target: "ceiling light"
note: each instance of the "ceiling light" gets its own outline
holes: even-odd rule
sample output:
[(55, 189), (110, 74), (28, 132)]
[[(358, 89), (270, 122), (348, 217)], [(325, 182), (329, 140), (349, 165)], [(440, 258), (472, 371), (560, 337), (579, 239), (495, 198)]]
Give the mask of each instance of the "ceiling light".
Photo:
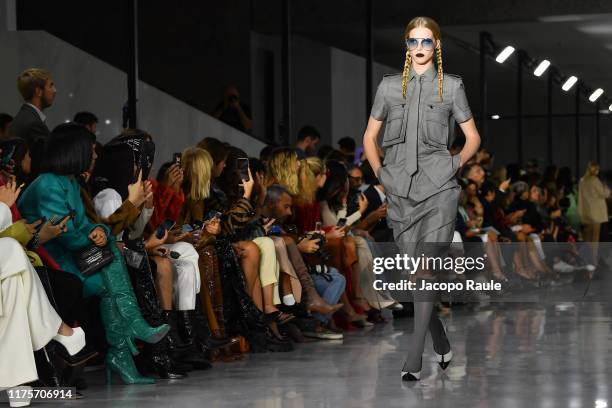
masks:
[(110, 119), (106, 119), (105, 122), (106, 125), (110, 125), (111, 124), (111, 120)]
[(511, 46), (507, 46), (500, 52), (496, 58), (497, 63), (503, 63), (515, 50), (515, 48)]
[(570, 76), (564, 83), (561, 88), (565, 91), (567, 91), (572, 88), (573, 85), (577, 82), (578, 78), (575, 76)]
[(589, 101), (591, 102), (595, 102), (603, 93), (604, 92), (602, 88), (597, 88), (589, 97)]
[(497, 120), (500, 119), (500, 115), (496, 114), (494, 115), (493, 116), (492, 114), (491, 119)]
[(534, 75), (538, 77), (539, 77), (547, 70), (550, 65), (550, 61), (549, 61), (545, 59), (538, 65), (534, 72)]

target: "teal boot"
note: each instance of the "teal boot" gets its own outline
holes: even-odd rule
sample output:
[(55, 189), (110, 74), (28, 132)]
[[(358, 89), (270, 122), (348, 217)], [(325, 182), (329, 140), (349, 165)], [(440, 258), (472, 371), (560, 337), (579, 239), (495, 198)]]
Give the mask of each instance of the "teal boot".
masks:
[[(102, 269), (100, 273), (109, 296), (114, 300), (121, 318), (126, 322), (124, 334), (130, 338), (136, 338), (142, 341), (153, 344), (158, 342), (166, 336), (170, 328), (167, 324), (163, 324), (157, 327), (152, 327), (143, 319), (136, 299), (134, 294), (127, 270), (123, 262), (123, 256), (114, 245), (109, 245), (115, 256), (115, 260), (109, 265)], [(129, 339), (129, 346), (135, 355), (135, 348)]]
[(112, 371), (117, 372), (125, 384), (155, 384), (155, 379), (140, 375), (135, 365), (131, 354), (129, 345), (132, 341), (124, 335), (124, 323), (122, 318), (118, 311), (113, 299), (108, 297), (102, 297), (100, 304), (101, 317), (105, 327), (107, 340), (110, 346), (106, 356), (106, 379), (108, 384), (111, 384), (112, 375)]

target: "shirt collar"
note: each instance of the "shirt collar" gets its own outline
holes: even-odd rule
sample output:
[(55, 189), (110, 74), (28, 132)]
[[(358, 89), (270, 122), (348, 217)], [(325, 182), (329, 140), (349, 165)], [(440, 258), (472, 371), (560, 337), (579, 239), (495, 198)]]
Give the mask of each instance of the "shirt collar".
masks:
[[(423, 74), (419, 75), (425, 79), (423, 80), (431, 82), (437, 77), (437, 71), (433, 63)], [(411, 80), (416, 77), (420, 77), (416, 73), (414, 69), (410, 69), (410, 80)]]
[(45, 122), (46, 118), (46, 116), (39, 108), (34, 105), (30, 103), (26, 103), (26, 104), (34, 109), (39, 116), (42, 122)]

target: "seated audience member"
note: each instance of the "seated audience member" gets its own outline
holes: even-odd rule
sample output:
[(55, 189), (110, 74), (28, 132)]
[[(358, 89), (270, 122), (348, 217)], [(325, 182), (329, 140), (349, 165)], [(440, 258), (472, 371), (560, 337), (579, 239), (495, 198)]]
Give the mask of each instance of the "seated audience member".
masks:
[[(318, 251), (318, 246), (305, 244), (301, 239), (296, 245), (296, 239), (285, 231), (283, 227), (292, 214), (292, 197), (286, 188), (281, 185), (276, 184), (268, 187), (264, 204), (261, 213), (265, 220), (272, 220), (276, 223), (263, 225), (269, 235), (280, 235), (280, 237), (274, 237), (282, 241), (285, 254), (282, 258), (281, 267), (294, 268), (301, 276), (309, 274), (309, 270), (300, 252), (311, 253)], [(334, 305), (323, 313), (315, 312), (314, 316), (319, 322), (312, 331), (307, 333), (312, 337), (326, 339), (337, 339), (343, 336), (326, 328), (333, 313), (342, 308), (342, 304), (337, 304), (345, 288), (345, 278), (334, 268), (309, 268), (313, 272), (309, 275), (312, 279), (303, 279), (307, 286), (304, 289), (309, 297), (322, 295), (325, 302), (330, 305)], [(274, 225), (278, 230), (272, 231)], [(312, 242), (317, 243), (316, 239)]]
[[(322, 263), (327, 267), (332, 267), (339, 271), (345, 276), (351, 276), (351, 272), (358, 260), (357, 250), (353, 237), (346, 236), (347, 226), (342, 227), (335, 225), (324, 227), (321, 216), (320, 196), (325, 185), (329, 171), (322, 160), (317, 157), (309, 157), (301, 162), (298, 187), (299, 194), (293, 197), (295, 215), (294, 220), (298, 233), (304, 236), (300, 243), (301, 253), (306, 254), (306, 250), (315, 251), (319, 249), (319, 242), (306, 236), (309, 232), (318, 231), (325, 234), (325, 244), (322, 248), (330, 256)], [(349, 279), (346, 291), (342, 294), (341, 301), (343, 305), (342, 310), (345, 319), (344, 323), (347, 328), (351, 326), (362, 328), (369, 324), (366, 315), (357, 312), (349, 300), (347, 292), (351, 283)], [(310, 259), (304, 254), (310, 269), (322, 264), (318, 258)], [(328, 327), (336, 331), (334, 320), (330, 320)]]
[[(34, 351), (42, 349), (52, 340), (59, 342), (70, 356), (76, 355), (85, 347), (85, 334), (80, 327), (72, 328), (63, 321), (51, 304), (40, 280), (21, 244), (11, 238), (0, 238), (0, 356), (0, 390), (12, 389), (20, 385), (38, 380), (37, 368), (34, 358)], [(10, 181), (0, 188), (0, 232), (13, 225), (11, 209), (21, 191), (14, 182)], [(10, 401), (12, 407), (29, 405), (29, 400), (19, 406), (16, 401)]]
[[(107, 379), (110, 380), (111, 371), (117, 371), (126, 384), (147, 384), (154, 383), (154, 379), (141, 376), (136, 369), (131, 354), (136, 354), (137, 350), (133, 341), (134, 338), (150, 343), (158, 343), (167, 333), (169, 328), (166, 324), (155, 328), (148, 325), (142, 316), (137, 304), (127, 271), (121, 255), (107, 226), (92, 224), (86, 217), (79, 184), (77, 180), (82, 173), (89, 169), (94, 158), (93, 148), (96, 137), (79, 124), (64, 124), (55, 128), (46, 146), (45, 155), (44, 171), (28, 188), (19, 200), (18, 207), (26, 219), (30, 222), (43, 218), (50, 219), (56, 214), (71, 215), (71, 220), (66, 225), (66, 231), (46, 244), (46, 248), (63, 270), (70, 272), (81, 278), (84, 284), (84, 292), (86, 296), (97, 295), (101, 298), (100, 309), (109, 348), (106, 356), (107, 372)], [(101, 247), (112, 254), (110, 262), (87, 276), (83, 275), (74, 259), (75, 255), (85, 250), (93, 250)]]
[[(300, 183), (298, 174), (300, 171), (302, 162), (298, 158), (297, 154), (293, 149), (287, 148), (280, 148), (275, 150), (268, 163), (266, 178), (265, 182), (267, 186), (274, 184), (282, 185), (293, 196), (299, 196)], [(301, 269), (297, 271), (300, 282), (306, 291), (306, 297), (305, 301), (307, 309), (314, 312), (326, 313), (330, 313), (331, 309), (336, 307), (326, 303), (315, 289), (312, 279), (308, 273), (302, 273)], [(320, 220), (320, 213), (313, 214), (311, 209), (308, 216), (308, 220), (315, 222), (313, 216)], [(316, 194), (316, 187), (310, 190), (310, 194)], [(314, 223), (308, 231), (316, 230)], [(315, 160), (319, 160), (314, 158), (309, 158), (304, 161)], [(304, 243), (311, 241), (306, 237)], [(303, 232), (298, 228), (298, 232)], [(317, 212), (316, 204), (314, 205)]]
[[(373, 286), (373, 276), (372, 268), (373, 256), (367, 240), (368, 234), (358, 229), (352, 228), (350, 237), (355, 243), (358, 258), (352, 269), (351, 278), (352, 303), (363, 309), (373, 319), (379, 319), (381, 309), (390, 307), (396, 303), (386, 291), (374, 291)], [(321, 215), (324, 225), (337, 225), (342, 221), (349, 229), (361, 219), (368, 205), (367, 199), (361, 194), (356, 212), (348, 213), (347, 206), (349, 187), (348, 174), (344, 166), (336, 162), (327, 162), (328, 167), (331, 171), (322, 190)]]
[[(294, 347), (278, 331), (272, 321), (265, 323), (264, 304), (261, 277), (263, 273), (276, 277), (278, 266), (276, 262), (273, 242), (264, 236), (256, 242), (237, 239), (237, 232), (245, 226), (255, 213), (250, 200), (254, 184), (252, 179), (240, 181), (234, 179), (235, 187), (230, 192), (235, 201), (230, 202), (226, 193), (216, 185), (215, 174), (225, 167), (229, 151), (209, 139), (204, 145), (212, 145), (222, 159), (223, 166), (217, 166), (208, 151), (200, 148), (189, 148), (183, 154), (183, 167), (186, 176), (183, 188), (187, 197), (180, 219), (180, 224), (191, 224), (204, 221), (201, 235), (196, 243), (200, 258), (201, 281), (206, 284), (206, 290), (201, 291), (202, 308), (206, 311), (212, 332), (218, 337), (242, 335), (248, 340), (252, 348), (259, 351), (290, 351)], [(242, 195), (234, 193), (234, 189), (242, 191)], [(232, 174), (237, 170), (232, 168)]]
[[(29, 257), (33, 266), (41, 273), (51, 286), (48, 290), (52, 290), (55, 294), (56, 306), (62, 319), (70, 323), (81, 320), (82, 282), (72, 274), (61, 271), (59, 266), (44, 248), (45, 244), (61, 234), (65, 230), (69, 217), (60, 218), (58, 214), (50, 220), (37, 220), (28, 225), (23, 219), (16, 205), (10, 207), (13, 224), (2, 232), (0, 236), (13, 238), (21, 243)], [(31, 162), (27, 145), (22, 139), (14, 138), (0, 142), (0, 187), (12, 181), (19, 186), (30, 176)]]
[[(196, 296), (200, 289), (197, 252), (189, 243), (167, 244), (169, 237), (183, 238), (165, 230), (163, 237), (159, 238), (156, 232), (145, 235), (145, 229), (154, 211), (153, 193), (150, 181), (146, 180), (154, 159), (155, 146), (149, 134), (138, 130), (127, 130), (105, 146), (98, 160), (94, 174), (95, 194), (93, 201), (94, 208), (102, 223), (106, 224), (118, 241), (125, 245), (129, 253), (138, 252), (142, 255), (148, 255), (153, 262), (150, 267), (156, 271), (152, 277), (148, 262), (132, 265), (128, 262), (131, 258), (126, 256), (126, 262), (131, 273), (136, 295), (142, 309), (149, 311), (146, 317), (150, 324), (161, 322), (168, 323), (171, 327), (167, 347), (151, 346), (148, 354), (152, 356), (147, 362), (153, 371), (163, 378), (180, 378), (184, 376), (167, 357), (167, 348), (174, 360), (198, 368), (211, 368), (210, 364), (194, 345), (193, 314)], [(185, 329), (185, 340), (191, 347), (186, 346), (178, 331), (179, 319)], [(135, 243), (142, 240), (142, 246)], [(170, 257), (171, 251), (176, 258)]]

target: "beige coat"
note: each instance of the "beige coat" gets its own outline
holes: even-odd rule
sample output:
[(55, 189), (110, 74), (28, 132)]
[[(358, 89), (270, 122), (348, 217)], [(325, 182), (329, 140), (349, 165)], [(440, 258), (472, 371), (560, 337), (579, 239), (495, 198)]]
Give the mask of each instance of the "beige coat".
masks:
[[(0, 238), (0, 389), (13, 387), (38, 379), (33, 352), (45, 346), (57, 332), (61, 323), (61, 319), (51, 305), (44, 291), (42, 284), (21, 245), (14, 238)], [(4, 203), (0, 203), (0, 231), (4, 230), (12, 224), (12, 219), (10, 210)]]
[(579, 181), (578, 194), (578, 199), (577, 210), (582, 224), (600, 224), (608, 221), (608, 213), (606, 200), (610, 195), (610, 189), (602, 183), (598, 177), (594, 176), (585, 176)]

